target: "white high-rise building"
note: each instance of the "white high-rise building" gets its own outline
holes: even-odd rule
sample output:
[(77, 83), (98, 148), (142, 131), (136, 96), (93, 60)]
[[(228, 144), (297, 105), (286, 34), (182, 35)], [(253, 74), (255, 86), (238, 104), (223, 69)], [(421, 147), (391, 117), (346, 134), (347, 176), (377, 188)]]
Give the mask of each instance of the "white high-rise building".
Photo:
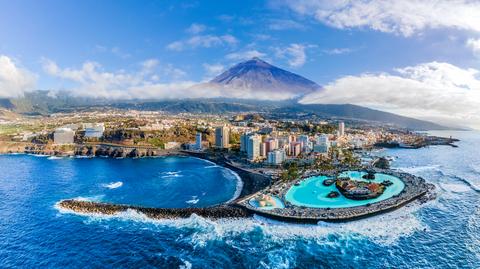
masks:
[(310, 153), (313, 147), (313, 146), (309, 139), (309, 136), (307, 135), (300, 135), (297, 139), (298, 142), (302, 143), (302, 151), (305, 152)]
[(202, 135), (201, 133), (197, 133), (196, 135), (195, 146), (196, 150), (202, 150)]
[(316, 141), (316, 143), (314, 147), (314, 152), (319, 153), (327, 153), (329, 149), (330, 145), (329, 136), (325, 134), (321, 134), (323, 135), (317, 136)]
[(345, 126), (344, 122), (339, 122), (338, 129), (338, 135), (340, 136), (344, 136), (345, 134)]
[(248, 137), (247, 146), (247, 156), (250, 161), (254, 161), (258, 159), (260, 156), (260, 147), (261, 139), (259, 136), (255, 135)]
[(228, 148), (229, 146), (229, 128), (225, 126), (221, 126), (223, 127), (217, 127), (215, 131), (215, 146), (218, 148)]
[(249, 137), (253, 135), (252, 133), (245, 133), (240, 136), (240, 151), (243, 152), (247, 152), (247, 146)]
[(276, 149), (276, 150), (269, 152), (268, 155), (267, 162), (270, 164), (275, 165), (279, 165), (283, 163), (286, 159), (286, 154), (285, 150), (281, 149)]

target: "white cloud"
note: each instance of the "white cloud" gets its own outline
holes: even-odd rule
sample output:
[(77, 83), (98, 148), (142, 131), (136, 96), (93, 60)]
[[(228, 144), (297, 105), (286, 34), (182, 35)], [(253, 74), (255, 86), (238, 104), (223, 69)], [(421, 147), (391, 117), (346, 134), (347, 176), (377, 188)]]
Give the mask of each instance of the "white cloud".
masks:
[(327, 49), (322, 51), (327, 54), (334, 55), (347, 54), (353, 51), (349, 48), (334, 48), (332, 49)]
[(239, 61), (244, 60), (248, 60), (255, 57), (262, 58), (266, 56), (266, 54), (258, 51), (256, 50), (248, 50), (246, 51), (242, 51), (231, 53), (226, 55), (226, 59), (230, 60)]
[(306, 51), (306, 46), (301, 44), (296, 44), (294, 43), (285, 48), (277, 48), (276, 51), (276, 56), (280, 58), (288, 58), (288, 64), (292, 67), (299, 67), (303, 66), (306, 62), (307, 58)]
[(193, 34), (198, 34), (205, 31), (208, 28), (205, 25), (196, 23), (192, 23), (186, 30), (186, 32)]
[(466, 46), (474, 52), (475, 54), (480, 55), (480, 39), (476, 39), (470, 38), (472, 39), (468, 39), (466, 43)]
[(441, 123), (462, 124), (476, 128), (480, 128), (480, 71), (472, 68), (464, 69), (447, 63), (432, 62), (396, 69), (393, 74), (386, 73), (376, 74), (364, 74), (357, 76), (345, 76), (326, 85), (323, 90), (306, 96), (300, 102), (305, 103), (334, 103), (341, 104), (350, 103), (375, 108), (413, 117), (436, 120), (442, 119)]
[(23, 68), (17, 66), (17, 64), (9, 57), (4, 55), (0, 55), (0, 98), (13, 98), (22, 96), (25, 92), (33, 90), (35, 86), (36, 76), (29, 71)]
[(280, 19), (274, 19), (270, 20), (268, 27), (271, 30), (301, 30), (305, 29), (305, 26), (302, 24), (292, 20)]
[(238, 40), (233, 36), (229, 34), (219, 36), (213, 35), (197, 35), (193, 36), (186, 40), (173, 42), (167, 45), (167, 49), (177, 51), (181, 51), (187, 48), (195, 48), (199, 47), (208, 48), (228, 45), (233, 46), (237, 44)]
[(181, 41), (175, 41), (173, 42), (169, 44), (168, 44), (166, 48), (169, 50), (176, 51), (180, 51), (184, 49), (184, 43)]
[(209, 77), (213, 77), (218, 75), (225, 70), (225, 66), (221, 64), (212, 64), (204, 63), (203, 66), (206, 72), (206, 75)]
[[(77, 96), (98, 97), (116, 99), (128, 99), (137, 98), (141, 99), (150, 98), (181, 98), (187, 96), (195, 96), (195, 94), (187, 95), (186, 89), (196, 83), (189, 81), (177, 81), (186, 75), (185, 71), (168, 64), (160, 66), (159, 61), (155, 59), (148, 59), (140, 64), (140, 69), (136, 72), (127, 72), (124, 70), (119, 70), (112, 72), (105, 71), (99, 63), (88, 61), (82, 64), (81, 68), (60, 68), (54, 61), (47, 59), (43, 59), (43, 68), (46, 73), (54, 77), (60, 78), (75, 84), (70, 90), (73, 95)], [(157, 71), (167, 77), (170, 82), (159, 82), (160, 78), (156, 72)]]
[(321, 22), (336, 28), (345, 29), (360, 27), (368, 28), (383, 32), (401, 34), (405, 36), (409, 36), (427, 29), (452, 28), (470, 31), (480, 32), (480, 2), (467, 0), (404, 0), (400, 1), (394, 0), (366, 0), (362, 1), (348, 0), (337, 1), (319, 0), (301, 0), (297, 1), (284, 1), (284, 4), (299, 14), (310, 16)]

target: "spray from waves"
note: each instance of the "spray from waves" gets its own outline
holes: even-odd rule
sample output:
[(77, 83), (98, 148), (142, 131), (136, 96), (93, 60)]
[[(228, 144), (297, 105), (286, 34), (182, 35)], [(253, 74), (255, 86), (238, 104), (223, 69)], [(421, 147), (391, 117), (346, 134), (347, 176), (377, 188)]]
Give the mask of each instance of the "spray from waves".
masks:
[(428, 232), (429, 228), (417, 218), (415, 212), (424, 206), (415, 203), (398, 210), (361, 220), (344, 223), (327, 223), (321, 222), (317, 225), (297, 224), (284, 223), (257, 216), (244, 219), (231, 219), (209, 220), (196, 215), (183, 219), (169, 219), (157, 220), (149, 218), (143, 214), (131, 209), (112, 215), (78, 213), (56, 207), (60, 213), (72, 214), (85, 216), (88, 218), (87, 222), (100, 222), (114, 220), (124, 221), (127, 225), (135, 224), (140, 225), (142, 229), (163, 229), (168, 228), (193, 230), (187, 241), (195, 247), (205, 247), (209, 242), (221, 240), (234, 244), (234, 238), (248, 236), (252, 233), (257, 233), (268, 240), (278, 243), (291, 240), (315, 240), (323, 244), (328, 244), (328, 237), (332, 234), (341, 239), (349, 240), (354, 239), (368, 239), (381, 244), (389, 245), (395, 243), (399, 238), (409, 236), (416, 232)]
[(119, 181), (115, 182), (111, 182), (107, 184), (102, 184), (102, 188), (103, 187), (110, 189), (114, 189), (119, 188), (123, 186), (123, 182), (122, 181)]

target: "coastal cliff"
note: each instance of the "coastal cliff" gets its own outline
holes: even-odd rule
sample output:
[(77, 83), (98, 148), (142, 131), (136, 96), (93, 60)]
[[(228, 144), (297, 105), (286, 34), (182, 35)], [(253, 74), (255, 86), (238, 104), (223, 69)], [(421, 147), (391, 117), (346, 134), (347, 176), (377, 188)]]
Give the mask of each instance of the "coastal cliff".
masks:
[(153, 147), (131, 146), (127, 145), (105, 144), (79, 144), (65, 145), (41, 144), (22, 142), (10, 142), (0, 141), (0, 153), (18, 153), (33, 154), (55, 156), (80, 156), (101, 157), (128, 158), (149, 157), (156, 156), (175, 155), (182, 154), (175, 150), (165, 150)]

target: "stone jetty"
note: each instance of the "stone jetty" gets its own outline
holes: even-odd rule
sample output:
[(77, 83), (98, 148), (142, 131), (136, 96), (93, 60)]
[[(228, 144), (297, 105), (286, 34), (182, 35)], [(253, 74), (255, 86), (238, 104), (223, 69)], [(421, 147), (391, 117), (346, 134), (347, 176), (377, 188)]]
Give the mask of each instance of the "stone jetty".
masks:
[(244, 218), (252, 215), (247, 209), (233, 205), (221, 205), (212, 207), (200, 208), (152, 208), (126, 205), (103, 203), (98, 202), (69, 199), (70, 200), (63, 200), (59, 202), (59, 206), (64, 209), (73, 211), (77, 213), (92, 214), (99, 214), (112, 215), (129, 210), (134, 210), (145, 215), (150, 218), (155, 219), (167, 219), (188, 218), (193, 214), (210, 219), (231, 218)]

